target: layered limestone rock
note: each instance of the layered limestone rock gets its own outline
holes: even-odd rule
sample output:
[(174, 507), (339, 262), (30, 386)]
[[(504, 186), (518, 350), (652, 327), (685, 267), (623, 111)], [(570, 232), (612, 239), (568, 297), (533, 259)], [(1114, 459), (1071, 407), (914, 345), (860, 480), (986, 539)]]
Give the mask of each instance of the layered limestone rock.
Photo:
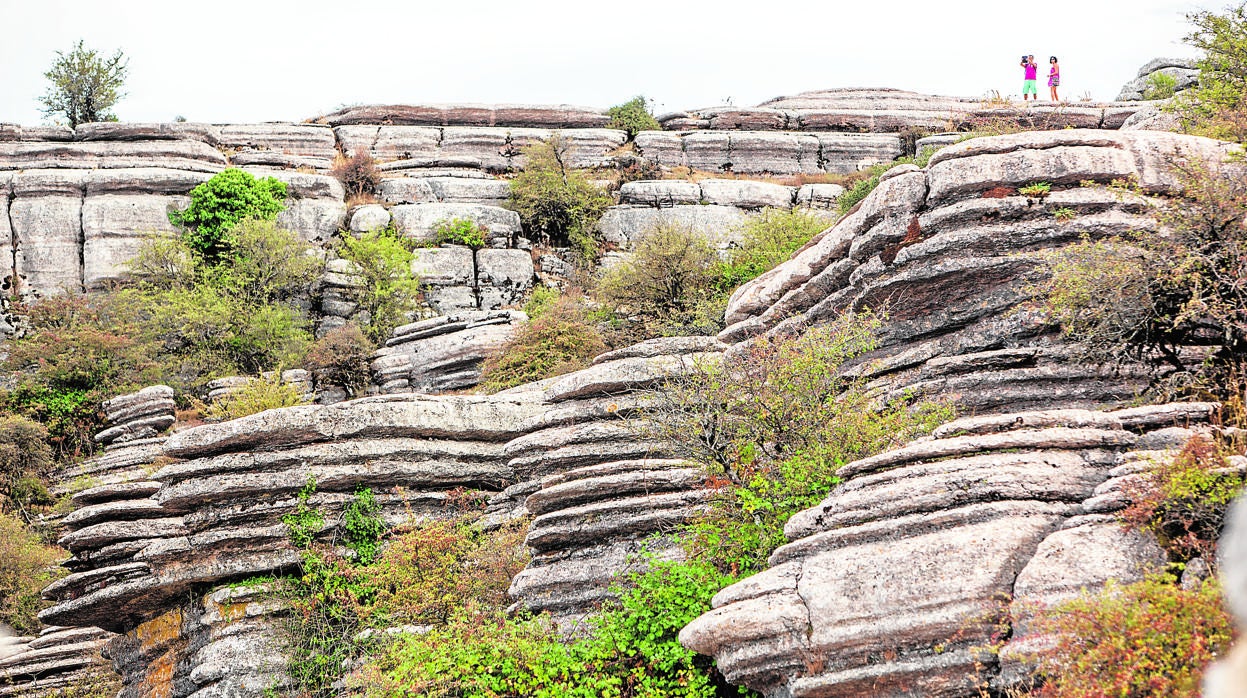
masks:
[[(1053, 326), (1029, 305), (1046, 268), (1045, 251), (1081, 240), (1157, 230), (1145, 196), (1126, 196), (1084, 183), (1136, 178), (1144, 194), (1170, 191), (1177, 183), (1169, 163), (1176, 158), (1206, 158), (1219, 163), (1228, 145), (1215, 141), (1166, 133), (1066, 130), (973, 139), (938, 151), (925, 171), (910, 166), (895, 168), (854, 210), (781, 265), (737, 290), (730, 300), (721, 339), (732, 344), (757, 335), (799, 330), (804, 324), (825, 321), (847, 310), (887, 310), (879, 349), (857, 360), (857, 370), (885, 394), (934, 395), (957, 401), (963, 409), (977, 413), (1047, 407), (1093, 406), (1129, 399), (1146, 387), (1146, 377), (1137, 369), (1100, 367), (1076, 359)], [(1026, 198), (1016, 189), (1037, 181), (1050, 182), (1054, 191), (1045, 198)], [(1075, 211), (1074, 218), (1059, 222), (1051, 212), (1059, 207)]]
[(73, 571), (44, 592), (57, 603), (40, 615), (46, 622), (129, 630), (175, 606), (186, 591), (287, 568), (299, 560), (280, 517), (294, 508), (297, 493), (313, 476), (318, 490), (310, 503), (326, 512), (325, 534), (334, 528), (342, 506), (360, 484), (374, 489), (390, 523), (446, 514), (446, 491), (461, 487), (498, 491), (515, 480), (502, 444), (524, 432), (524, 421), (540, 412), (540, 406), (525, 397), (409, 396), (359, 399), (330, 406), (312, 405), (272, 410), (240, 419), (179, 431), (152, 450), (145, 482), (82, 495), (84, 504), (64, 520), (67, 531), (59, 542), (75, 555), (66, 565)]
[(807, 92), (766, 101), (756, 107), (713, 107), (662, 115), (659, 120), (667, 130), (803, 131), (808, 132), (880, 133), (895, 134), (908, 131), (966, 130), (979, 123), (1000, 122), (1015, 124), (1027, 128), (1057, 129), (1070, 128), (1116, 128), (1139, 107), (1128, 103), (1037, 104), (1020, 107), (1001, 103), (997, 100), (930, 95), (888, 88), (841, 88)]
[(95, 441), (102, 444), (122, 443), (155, 437), (173, 424), (176, 419), (176, 407), (173, 388), (162, 385), (145, 388), (135, 393), (114, 398), (103, 402), (106, 428), (94, 436)]
[(350, 107), (317, 118), (316, 121), (334, 126), (365, 125), (464, 126), (569, 129), (605, 127), (611, 120), (604, 110), (568, 105), (478, 104), (425, 104), (421, 105), (366, 105)]
[(746, 131), (646, 131), (638, 134), (634, 142), (641, 156), (664, 167), (685, 167), (706, 172), (728, 172), (751, 175), (848, 174), (882, 162), (890, 161), (905, 153), (900, 135), (884, 133), (813, 133)]
[[(1122, 529), (1114, 517), (1088, 513), (1087, 504), (1120, 466), (1137, 461), (1138, 452), (1178, 445), (1207, 427), (1216, 404), (1192, 403), (1103, 412), (1069, 409), (966, 418), (944, 426), (930, 438), (844, 466), (838, 473), (844, 479), (820, 505), (795, 515), (784, 529), (790, 543), (776, 550), (766, 571), (727, 588), (713, 598), (713, 610), (689, 624), (679, 635), (684, 646), (714, 657), (727, 679), (771, 695), (830, 698), (842, 696), (973, 696), (990, 684), (1000, 690), (1024, 674), (1021, 649), (1033, 641), (1024, 610), (1059, 601), (1112, 579), (1127, 583), (1164, 568), (1166, 557), (1154, 538)], [(998, 663), (981, 649), (990, 646), (1011, 601), (1018, 621)]]
[(665, 377), (693, 369), (697, 362), (717, 360), (723, 347), (711, 338), (672, 338), (651, 340), (598, 358), (592, 367), (544, 382), (542, 396), (547, 408), (525, 425), (529, 433), (508, 443), (505, 449), (518, 482), (490, 503), (492, 510), (504, 518), (531, 514), (533, 518), (526, 541), (535, 557), (513, 581), (510, 592), (529, 610), (549, 613), (566, 628), (572, 627), (609, 596), (608, 586), (629, 569), (643, 568), (642, 552), (669, 559), (680, 553), (672, 540), (651, 538), (652, 534), (667, 531), (699, 510), (708, 499), (704, 473), (694, 464), (675, 459), (670, 446), (650, 434), (638, 412), (645, 400), (643, 391), (654, 386)]
[(0, 638), (0, 697), (38, 698), (44, 696), (83, 695), (105, 695), (109, 689), (116, 689), (112, 682), (116, 679), (102, 654), (112, 634), (91, 626), (82, 628), (47, 627), (36, 637)]
[(427, 168), (468, 168), (492, 172), (507, 172), (524, 168), (526, 161), (521, 151), (524, 147), (550, 138), (557, 133), (567, 146), (566, 165), (577, 168), (604, 167), (613, 165), (612, 152), (627, 141), (627, 134), (622, 131), (600, 128), (579, 128), (557, 131), (545, 128), (450, 126), (380, 126), (347, 125), (335, 127), (334, 132), (343, 151), (349, 153), (366, 152), (378, 162), (378, 169), (387, 172), (402, 172)]
[(480, 382), (482, 362), (512, 338), (518, 324), (527, 320), (527, 316), (521, 311), (503, 310), (447, 314), (396, 328), (386, 345), (375, 354), (371, 364), (374, 382), (382, 393), (432, 393), (469, 388)]

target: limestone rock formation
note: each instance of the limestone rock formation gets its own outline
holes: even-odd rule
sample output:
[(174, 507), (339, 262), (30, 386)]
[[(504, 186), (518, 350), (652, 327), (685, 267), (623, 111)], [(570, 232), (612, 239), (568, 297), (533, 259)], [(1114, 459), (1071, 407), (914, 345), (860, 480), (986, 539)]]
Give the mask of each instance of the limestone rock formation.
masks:
[(1196, 61), (1184, 58), (1158, 58), (1150, 61), (1140, 68), (1136, 78), (1125, 84), (1116, 99), (1121, 102), (1146, 100), (1146, 93), (1154, 80), (1153, 75), (1164, 75), (1173, 80), (1175, 91), (1182, 91), (1194, 85), (1198, 81), (1199, 71)]
[(932, 438), (844, 466), (839, 472), (844, 481), (819, 505), (793, 516), (784, 531), (791, 542), (773, 553), (768, 570), (721, 591), (713, 601), (714, 609), (688, 625), (679, 635), (684, 646), (715, 657), (728, 680), (773, 695), (831, 698), (841, 696), (972, 695), (990, 683), (999, 689), (1018, 676), (1016, 647), (1031, 641), (1025, 624), (1018, 625), (1001, 654), (1000, 667), (980, 650), (989, 645), (1011, 597), (1016, 609), (1059, 600), (1112, 578), (1126, 583), (1163, 568), (1166, 558), (1153, 538), (1123, 530), (1113, 517), (1086, 513), (1086, 504), (1119, 466), (1132, 460), (1132, 450), (1158, 445), (1152, 434), (1177, 427), (1186, 437), (1205, 429), (1216, 404), (1195, 403), (1103, 412), (1065, 409), (967, 418), (946, 425)]
[(360, 125), (470, 126), (563, 129), (603, 127), (611, 120), (603, 110), (567, 105), (469, 104), (427, 104), (423, 105), (367, 105), (350, 107), (319, 117), (317, 121), (335, 126)]
[[(1135, 177), (1145, 192), (1163, 192), (1176, 184), (1166, 162), (1173, 157), (1207, 157), (1219, 162), (1227, 146), (1217, 141), (1158, 132), (1065, 130), (973, 139), (938, 151), (926, 171), (897, 168), (851, 213), (781, 265), (735, 291), (729, 303), (722, 340), (731, 343), (761, 334), (782, 332), (827, 319), (847, 309), (888, 309), (878, 350), (859, 360), (860, 370), (881, 392), (898, 395), (904, 391), (956, 400), (966, 411), (983, 412), (1052, 407), (1093, 406), (1129, 398), (1145, 386), (1146, 378), (1127, 366), (1118, 371), (1077, 361), (1053, 327), (1027, 305), (1032, 281), (1044, 272), (1044, 250), (1080, 240), (1156, 229), (1144, 198), (1123, 197), (1102, 188), (1079, 186), (1086, 179), (1102, 183)], [(1027, 199), (1016, 189), (1036, 181), (1051, 182), (1054, 192), (1044, 199)], [(1073, 219), (1060, 223), (1050, 213), (1059, 206), (1077, 211)]]
[(103, 403), (107, 428), (94, 436), (95, 441), (102, 444), (119, 443), (154, 437), (172, 425), (176, 418), (176, 407), (173, 389), (167, 386), (159, 385), (145, 388), (135, 393), (114, 398)]
[(37, 637), (13, 638), (0, 638), (0, 697), (38, 698), (43, 696), (72, 695), (76, 692), (100, 691), (106, 688), (112, 673), (101, 654), (112, 634), (93, 627), (71, 628), (54, 626), (45, 628)]
[[(523, 168), (525, 161), (521, 151), (526, 146), (551, 137), (556, 131), (546, 128), (453, 126), (381, 126), (343, 125), (333, 130), (344, 153), (368, 152), (379, 164), (379, 169), (389, 172), (416, 171), (426, 168), (468, 168), (493, 172), (505, 172)], [(579, 168), (608, 166), (613, 162), (609, 154), (624, 143), (627, 137), (623, 131), (599, 128), (576, 128), (557, 132), (568, 146), (568, 165)]]
[(396, 329), (384, 348), (377, 351), (371, 365), (375, 383), (382, 393), (432, 393), (469, 388), (480, 382), (482, 361), (512, 338), (517, 324), (528, 320), (524, 312), (508, 310), (491, 311), (487, 310), (448, 314), (402, 326)]
[(783, 175), (827, 173), (848, 174), (880, 162), (890, 161), (904, 153), (899, 135), (884, 133), (816, 133), (741, 131), (689, 131), (669, 132), (646, 131), (638, 134), (635, 141), (639, 153), (645, 158), (665, 167), (686, 167), (701, 171), (759, 175), (764, 174)]

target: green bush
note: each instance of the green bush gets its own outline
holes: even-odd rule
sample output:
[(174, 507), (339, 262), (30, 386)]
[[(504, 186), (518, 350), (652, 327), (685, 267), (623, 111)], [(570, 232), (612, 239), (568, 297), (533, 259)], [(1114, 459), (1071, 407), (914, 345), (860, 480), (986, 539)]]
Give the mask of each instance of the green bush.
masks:
[(728, 260), (715, 266), (715, 286), (722, 292), (729, 294), (737, 288), (787, 260), (817, 234), (828, 227), (830, 223), (825, 217), (796, 209), (790, 211), (768, 208), (761, 215), (750, 218), (743, 226), (741, 245), (730, 251)]
[(1051, 648), (1037, 655), (1041, 685), (1029, 694), (1038, 698), (1082, 698), (1093, 696), (1148, 698), (1155, 696), (1199, 696), (1204, 668), (1227, 649), (1233, 636), (1233, 622), (1222, 604), (1219, 586), (1214, 578), (1189, 591), (1175, 584), (1172, 578), (1154, 577), (1129, 585), (1110, 584), (1097, 593), (1088, 593), (1050, 609), (1041, 609), (1034, 622), (1036, 632), (1051, 639)]
[(410, 321), (420, 302), (420, 282), (411, 272), (413, 246), (410, 241), (391, 228), (361, 233), (358, 237), (343, 234), (337, 252), (339, 257), (353, 263), (357, 274), (361, 277), (362, 284), (349, 290), (349, 297), (368, 318), (362, 329), (370, 341), (380, 346), (388, 339), (395, 328)]
[(611, 118), (608, 128), (623, 130), (628, 133), (629, 138), (634, 138), (639, 132), (647, 130), (661, 130), (661, 126), (655, 118), (649, 109), (647, 99), (643, 96), (637, 96), (628, 101), (609, 108), (607, 113)]
[(1185, 38), (1186, 43), (1202, 52), (1203, 56), (1198, 64), (1200, 70), (1198, 83), (1175, 97), (1170, 106), (1178, 115), (1185, 131), (1195, 134), (1242, 143), (1247, 141), (1247, 3), (1239, 2), (1222, 12), (1198, 11), (1186, 15), (1193, 29)]
[(1158, 72), (1149, 75), (1143, 93), (1143, 98), (1147, 100), (1162, 100), (1171, 98), (1177, 93), (1177, 80), (1174, 76), (1167, 74)]
[(519, 215), (529, 235), (544, 244), (571, 246), (586, 264), (596, 258), (598, 245), (594, 229), (605, 210), (613, 203), (611, 197), (585, 176), (567, 165), (571, 144), (556, 134), (548, 140), (524, 148), (522, 152), (527, 161), (526, 167), (511, 180), (510, 205)]
[(70, 556), (65, 551), (45, 544), (19, 520), (0, 511), (0, 621), (12, 626), (20, 634), (37, 634), (42, 627), (37, 618), (37, 613), (46, 606), (40, 596), (42, 589), (65, 573), (57, 564)]
[(699, 326), (700, 311), (715, 294), (715, 271), (719, 260), (710, 243), (703, 235), (686, 228), (664, 224), (647, 232), (636, 241), (631, 255), (609, 269), (600, 276), (593, 293), (596, 301), (639, 326), (642, 337), (685, 334), (712, 334), (721, 329), (718, 319), (712, 320), (709, 326)]
[(552, 308), (558, 301), (562, 294), (558, 289), (542, 285), (534, 288), (529, 298), (525, 303), (523, 310), (530, 320), (535, 320)]
[(185, 210), (170, 212), (169, 217), (173, 224), (185, 229), (185, 240), (193, 251), (204, 258), (211, 260), (233, 248), (235, 242), (230, 232), (243, 219), (273, 220), (283, 208), (287, 192), (286, 184), (272, 177), (258, 179), (241, 169), (229, 168), (192, 189), (190, 205)]
[(363, 565), (371, 564), (380, 552), (382, 539), (388, 527), (380, 515), (381, 509), (371, 489), (359, 485), (353, 498), (348, 504), (343, 515), (344, 542), (349, 549), (355, 552), (357, 563)]
[(1189, 440), (1177, 455), (1160, 464), (1153, 470), (1141, 476), (1127, 492), (1133, 504), (1120, 515), (1129, 527), (1146, 529), (1154, 533), (1176, 561), (1184, 562), (1196, 556), (1211, 560), (1215, 558), (1216, 545), (1223, 528), (1226, 511), (1231, 501), (1244, 489), (1244, 477), (1230, 468), (1218, 444), (1203, 436), (1196, 436)]
[(1018, 189), (1018, 193), (1023, 196), (1035, 198), (1042, 198), (1048, 196), (1051, 191), (1051, 184), (1047, 182), (1034, 182)]
[(475, 249), (479, 249), (485, 246), (485, 237), (488, 230), (470, 220), (457, 218), (439, 222), (434, 228), (435, 240), (436, 244), (454, 244), (463, 245)]
[(764, 568), (769, 554), (784, 541), (783, 526), (794, 513), (819, 503), (837, 482), (836, 472), (844, 464), (903, 444), (953, 417), (951, 408), (938, 402), (909, 400), (879, 407), (863, 379), (843, 375), (845, 363), (873, 349), (879, 320), (871, 315), (844, 316), (830, 325), (806, 328), (799, 336), (756, 339), (730, 363), (700, 363), (685, 375), (668, 381), (655, 395), (648, 415), (652, 436), (673, 444), (681, 456), (703, 464), (718, 489), (709, 512), (685, 526), (681, 534), (694, 558), (709, 560), (731, 574), (751, 574)]
[(346, 390), (349, 395), (361, 395), (371, 382), (371, 357), (376, 347), (364, 334), (357, 324), (350, 323), (330, 331), (313, 343), (306, 356), (305, 365), (314, 375), (318, 384), (338, 386)]
[(837, 210), (842, 215), (846, 215), (872, 192), (879, 185), (881, 173), (870, 174), (864, 178), (857, 180), (842, 193), (837, 200)]
[(279, 371), (275, 371), (269, 376), (262, 376), (252, 379), (245, 385), (220, 398), (206, 410), (205, 415), (211, 419), (227, 420), (236, 419), (268, 410), (294, 406), (303, 404), (300, 394), (294, 386), (283, 381)]
[(588, 322), (582, 308), (569, 298), (556, 303), (537, 317), (520, 326), (508, 342), (484, 362), (480, 386), (484, 392), (495, 392), (519, 385), (567, 373), (587, 366), (592, 358), (606, 351), (607, 347), (599, 330)]
[(118, 293), (116, 305), (127, 310), (129, 322), (140, 328), (145, 341), (156, 347), (155, 358), (161, 365), (162, 381), (181, 388), (198, 387), (211, 378), (226, 375), (252, 375), (286, 366), (299, 365), (312, 340), (305, 304), (302, 300), (323, 269), (323, 261), (293, 233), (279, 228), (272, 222), (247, 219), (232, 228), (232, 248), (213, 259), (201, 257), (186, 241), (151, 240), (139, 251), (132, 273), (136, 282)]

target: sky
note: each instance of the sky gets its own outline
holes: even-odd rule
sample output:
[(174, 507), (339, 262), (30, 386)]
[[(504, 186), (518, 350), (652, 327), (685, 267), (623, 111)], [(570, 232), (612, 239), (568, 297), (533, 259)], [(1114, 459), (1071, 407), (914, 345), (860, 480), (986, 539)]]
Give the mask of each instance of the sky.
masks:
[(106, 54), (121, 48), (130, 58), (125, 98), (113, 109), (122, 121), (170, 121), (177, 117), (214, 123), (304, 120), (350, 104), (485, 103), (572, 104), (604, 108), (643, 93), (660, 113), (724, 104), (751, 106), (777, 96), (833, 87), (892, 87), (933, 94), (980, 97), (992, 90), (1017, 97), (1021, 87), (1020, 55), (1033, 52), (1043, 67), (1049, 54), (1060, 57), (1063, 98), (1109, 100), (1151, 57), (1195, 55), (1181, 40), (1189, 29), (1184, 14), (1197, 9), (1222, 10), (1225, 4), (1162, 0), (1113, 1), (1079, 0), (916, 2), (907, 0), (744, 2), (481, 0), (383, 2), (379, 0), (212, 0), (205, 2), (90, 0), (0, 0), (0, 123), (45, 124), (38, 101), (48, 85), (43, 77), (59, 50), (68, 51), (78, 39)]

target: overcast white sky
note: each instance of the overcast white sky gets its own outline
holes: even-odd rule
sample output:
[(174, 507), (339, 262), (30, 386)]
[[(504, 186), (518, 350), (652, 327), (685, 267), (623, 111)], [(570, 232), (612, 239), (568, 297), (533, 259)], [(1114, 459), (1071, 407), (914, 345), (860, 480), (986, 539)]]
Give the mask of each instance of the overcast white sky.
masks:
[(42, 123), (38, 102), (55, 50), (68, 50), (77, 39), (106, 52), (121, 48), (131, 57), (127, 96), (114, 110), (125, 121), (168, 121), (181, 114), (192, 121), (229, 122), (300, 120), (355, 103), (489, 102), (562, 103), (606, 107), (642, 93), (655, 100), (658, 112), (721, 104), (753, 105), (775, 96), (831, 87), (894, 87), (936, 94), (979, 96), (992, 89), (1016, 96), (1020, 91), (1019, 55), (1060, 56), (1064, 96), (1112, 99), (1145, 61), (1161, 55), (1193, 55), (1180, 41), (1188, 29), (1183, 13), (1196, 9), (1223, 9), (1225, 2), (1054, 0), (966, 0), (946, 2), (883, 0), (800, 2), (545, 0), (453, 0), (448, 2), (352, 0), (294, 2), (274, 0), (123, 1), (0, 0), (0, 122)]

